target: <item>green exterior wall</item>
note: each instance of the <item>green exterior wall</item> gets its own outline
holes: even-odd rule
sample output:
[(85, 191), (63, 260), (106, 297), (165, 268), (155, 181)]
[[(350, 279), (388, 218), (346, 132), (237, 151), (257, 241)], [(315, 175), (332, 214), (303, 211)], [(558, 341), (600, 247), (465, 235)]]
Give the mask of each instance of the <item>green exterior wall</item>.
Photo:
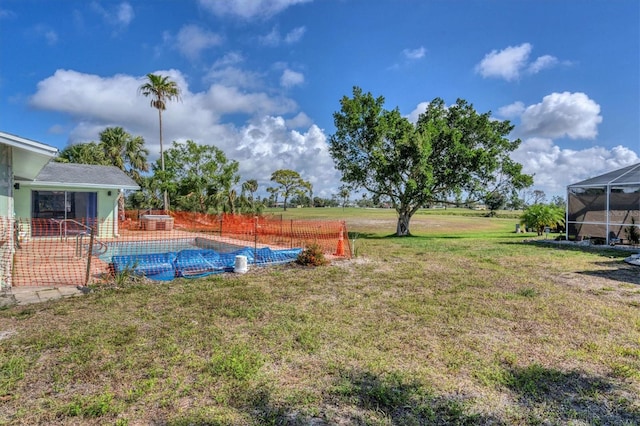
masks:
[(0, 290), (8, 289), (11, 285), (11, 262), (13, 251), (13, 237), (11, 216), (13, 205), (11, 197), (12, 185), (11, 158), (11, 148), (0, 143)]
[(16, 218), (23, 224), (23, 230), (26, 235), (30, 236), (31, 232), (29, 225), (31, 218), (32, 191), (58, 191), (81, 192), (97, 192), (98, 238), (112, 238), (117, 236), (117, 207), (118, 191), (111, 189), (99, 189), (87, 187), (75, 187), (29, 186), (23, 185), (20, 189), (14, 192), (14, 198)]

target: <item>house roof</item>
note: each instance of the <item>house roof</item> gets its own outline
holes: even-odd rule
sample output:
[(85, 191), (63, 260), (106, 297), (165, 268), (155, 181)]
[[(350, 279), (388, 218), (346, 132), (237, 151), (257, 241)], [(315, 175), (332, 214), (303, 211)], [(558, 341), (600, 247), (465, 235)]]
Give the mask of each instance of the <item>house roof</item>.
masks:
[(107, 166), (66, 163), (50, 162), (43, 168), (34, 180), (29, 183), (32, 185), (74, 187), (90, 187), (110, 189), (117, 189), (136, 190), (140, 189), (137, 183), (121, 170), (114, 166)]
[(640, 163), (636, 164), (619, 169), (576, 183), (569, 185), (569, 187), (600, 187), (610, 185), (640, 185)]
[(58, 152), (57, 148), (32, 140), (0, 131), (0, 143), (2, 143), (14, 147), (50, 157), (55, 156)]
[(16, 178), (29, 179), (33, 179), (44, 165), (58, 153), (57, 148), (28, 139), (4, 132), (0, 132), (0, 144), (12, 147), (12, 165), (13, 173)]

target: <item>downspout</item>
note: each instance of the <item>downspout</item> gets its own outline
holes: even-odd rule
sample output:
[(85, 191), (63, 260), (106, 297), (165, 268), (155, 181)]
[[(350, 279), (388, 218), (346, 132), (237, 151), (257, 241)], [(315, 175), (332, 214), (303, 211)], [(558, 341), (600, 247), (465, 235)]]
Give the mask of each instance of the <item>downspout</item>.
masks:
[(115, 198), (115, 209), (116, 213), (114, 218), (113, 231), (113, 236), (116, 238), (120, 237), (119, 236), (119, 226), (120, 218), (121, 213), (124, 215), (124, 212), (121, 212), (120, 211), (120, 197), (124, 197), (124, 190), (119, 188), (118, 193), (118, 194)]
[(567, 186), (566, 193), (566, 198), (565, 219), (565, 241), (568, 241), (569, 239), (568, 235), (569, 231), (569, 225), (568, 221), (569, 217), (569, 211), (570, 193), (569, 186)]
[(611, 187), (611, 183), (609, 182), (606, 186), (607, 193), (606, 198), (606, 244), (609, 245), (610, 241), (609, 228), (610, 230), (610, 199)]

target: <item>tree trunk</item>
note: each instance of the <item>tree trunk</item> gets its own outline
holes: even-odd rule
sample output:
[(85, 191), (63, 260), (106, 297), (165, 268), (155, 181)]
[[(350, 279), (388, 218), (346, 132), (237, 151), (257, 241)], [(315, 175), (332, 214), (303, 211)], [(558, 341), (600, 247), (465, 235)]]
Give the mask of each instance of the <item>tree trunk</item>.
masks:
[(118, 193), (118, 220), (120, 221), (124, 221), (125, 219), (125, 202), (124, 193), (120, 191)]
[[(161, 108), (158, 108), (159, 116), (159, 137), (160, 149), (161, 169), (163, 173), (163, 179), (165, 179), (164, 173), (165, 169), (164, 155), (163, 144), (162, 118)], [(169, 204), (168, 194), (166, 189), (164, 189), (163, 196), (163, 209), (165, 213), (168, 213), (170, 207)], [(167, 184), (164, 181), (163, 184)]]
[(412, 214), (409, 212), (402, 212), (398, 211), (398, 218), (396, 236), (406, 236), (410, 235), (409, 226), (410, 221)]

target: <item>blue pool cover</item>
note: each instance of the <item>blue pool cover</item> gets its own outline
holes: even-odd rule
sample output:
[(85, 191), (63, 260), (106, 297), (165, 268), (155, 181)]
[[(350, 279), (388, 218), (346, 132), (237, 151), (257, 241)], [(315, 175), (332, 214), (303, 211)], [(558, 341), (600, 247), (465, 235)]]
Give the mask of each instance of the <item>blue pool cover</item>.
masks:
[(113, 256), (112, 261), (114, 270), (116, 274), (129, 270), (138, 275), (143, 275), (152, 280), (166, 281), (174, 279), (175, 277), (196, 278), (218, 273), (234, 271), (236, 256), (246, 256), (248, 264), (263, 266), (291, 262), (295, 261), (302, 250), (301, 248), (278, 250), (273, 250), (269, 248), (263, 248), (255, 250), (250, 248), (244, 248), (228, 253), (221, 253), (208, 249), (187, 249), (176, 252)]

